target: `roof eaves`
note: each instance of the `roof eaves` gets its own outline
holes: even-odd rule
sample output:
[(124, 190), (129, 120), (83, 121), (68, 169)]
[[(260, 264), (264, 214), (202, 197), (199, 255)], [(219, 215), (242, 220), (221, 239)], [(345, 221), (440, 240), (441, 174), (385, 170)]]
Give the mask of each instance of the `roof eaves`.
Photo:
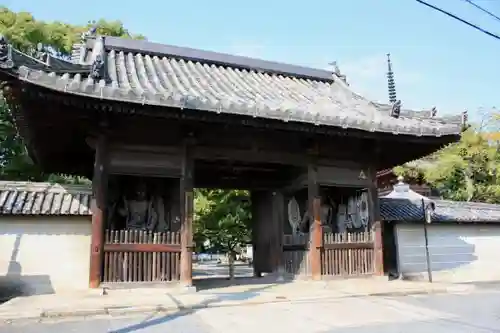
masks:
[[(451, 115), (439, 117), (437, 116), (433, 116), (433, 110), (417, 110), (401, 108), (400, 117), (425, 120), (430, 120), (436, 123), (457, 124), (462, 124), (462, 115)], [(390, 114), (391, 109), (393, 105), (383, 103), (373, 102), (372, 103), (379, 111), (383, 113)]]

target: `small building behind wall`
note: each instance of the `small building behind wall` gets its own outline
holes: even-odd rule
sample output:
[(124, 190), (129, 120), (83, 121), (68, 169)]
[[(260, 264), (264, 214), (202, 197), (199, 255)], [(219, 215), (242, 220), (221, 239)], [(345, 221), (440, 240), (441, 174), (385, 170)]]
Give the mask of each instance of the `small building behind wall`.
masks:
[(69, 187), (44, 183), (0, 182), (0, 298), (7, 298), (15, 296), (82, 290), (88, 288), (89, 255), (90, 251), (91, 229), (90, 201), (91, 193), (87, 188), (73, 186)]
[[(500, 251), (500, 205), (442, 200), (433, 200), (435, 207), (431, 222), (427, 224), (428, 244), (431, 272), (433, 281), (459, 283), (489, 281), (500, 281), (500, 265), (498, 265), (498, 255)], [(413, 201), (406, 199), (380, 198), (381, 208), (381, 214), (384, 221), (384, 230), (386, 235), (394, 235), (392, 247), (390, 237), (385, 237), (386, 253), (393, 249), (397, 254), (392, 263), (389, 256), (385, 256), (385, 264), (392, 268), (396, 266), (399, 273), (404, 279), (428, 279), (424, 225), (424, 215), (421, 201)]]

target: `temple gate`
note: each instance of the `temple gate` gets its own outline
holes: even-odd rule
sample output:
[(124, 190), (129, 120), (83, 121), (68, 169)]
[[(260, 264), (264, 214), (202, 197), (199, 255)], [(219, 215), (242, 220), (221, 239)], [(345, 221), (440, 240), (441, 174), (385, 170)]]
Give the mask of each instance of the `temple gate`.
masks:
[[(383, 274), (381, 227), (375, 172), (430, 154), (444, 145), (456, 141), (466, 124), (466, 114), (456, 117), (437, 117), (435, 110), (423, 111), (405, 110), (399, 100), (388, 105), (372, 102), (353, 92), (339, 70), (328, 71), (152, 43), (97, 35), (93, 31), (82, 37), (81, 43), (75, 46), (71, 59), (63, 59), (49, 53), (27, 54), (13, 48), (4, 37), (0, 37), (0, 78), (4, 83), (4, 94), (31, 157), (44, 171), (86, 176), (93, 180), (91, 264), (89, 282), (94, 289), (104, 282), (150, 282), (179, 281), (184, 285), (192, 285), (193, 219), (193, 188), (237, 188), (251, 191), (253, 204), (255, 268), (256, 275), (267, 272), (309, 276), (315, 280), (327, 275)], [(144, 180), (144, 184), (123, 185), (126, 177)], [(363, 208), (356, 208), (362, 200)]]

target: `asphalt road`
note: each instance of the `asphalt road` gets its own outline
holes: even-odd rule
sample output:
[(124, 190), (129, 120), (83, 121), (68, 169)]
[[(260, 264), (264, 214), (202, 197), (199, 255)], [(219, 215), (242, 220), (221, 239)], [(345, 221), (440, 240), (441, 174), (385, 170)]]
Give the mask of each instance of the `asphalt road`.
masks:
[(169, 332), (182, 333), (248, 333), (252, 332), (295, 333), (414, 333), (419, 332), (459, 333), (500, 332), (500, 291), (489, 290), (472, 294), (452, 295), (438, 295), (391, 297), (359, 297), (303, 303), (287, 303), (204, 309), (193, 312), (166, 314), (146, 314), (130, 317), (110, 318), (92, 318), (76, 321), (64, 321), (0, 326), (0, 333), (47, 333), (52, 332), (97, 333), (105, 332), (124, 333), (138, 332), (143, 333)]

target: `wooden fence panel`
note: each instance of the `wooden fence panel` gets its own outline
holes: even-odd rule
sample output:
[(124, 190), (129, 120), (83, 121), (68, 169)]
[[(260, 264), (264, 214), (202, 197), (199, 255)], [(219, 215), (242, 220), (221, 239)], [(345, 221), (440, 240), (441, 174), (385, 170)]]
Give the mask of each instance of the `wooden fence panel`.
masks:
[(283, 261), (285, 268), (285, 273), (290, 275), (297, 276), (307, 276), (311, 275), (311, 267), (309, 259), (309, 235), (284, 235), (283, 242)]
[(374, 273), (374, 241), (373, 232), (367, 230), (366, 232), (348, 233), (337, 234), (331, 233), (324, 233), (323, 238), (322, 263), (322, 274), (330, 276), (357, 276), (370, 275)]
[(136, 230), (105, 230), (104, 259), (104, 267), (103, 282), (150, 282), (177, 281), (180, 277), (180, 234), (177, 232), (155, 232)]

